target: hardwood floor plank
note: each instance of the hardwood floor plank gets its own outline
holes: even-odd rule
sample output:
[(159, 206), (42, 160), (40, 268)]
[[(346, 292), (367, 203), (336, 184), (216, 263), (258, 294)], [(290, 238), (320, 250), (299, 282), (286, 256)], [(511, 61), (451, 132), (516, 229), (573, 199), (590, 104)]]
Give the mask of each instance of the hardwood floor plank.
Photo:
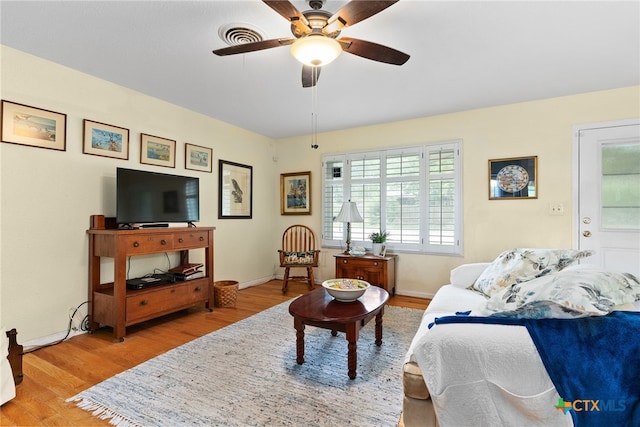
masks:
[[(204, 307), (196, 307), (126, 328), (127, 336), (123, 342), (114, 342), (112, 328), (102, 328), (92, 334), (78, 335), (60, 344), (23, 355), (24, 382), (17, 387), (17, 397), (0, 407), (0, 426), (109, 426), (108, 421), (98, 419), (89, 412), (80, 409), (73, 403), (67, 403), (66, 399), (106, 379), (185, 343), (296, 297), (308, 291), (307, 284), (290, 283), (287, 295), (281, 293), (282, 281), (274, 280), (264, 284), (240, 290), (235, 307), (215, 307), (212, 313)], [(425, 309), (430, 300), (396, 295), (389, 300), (389, 305), (420, 309)]]

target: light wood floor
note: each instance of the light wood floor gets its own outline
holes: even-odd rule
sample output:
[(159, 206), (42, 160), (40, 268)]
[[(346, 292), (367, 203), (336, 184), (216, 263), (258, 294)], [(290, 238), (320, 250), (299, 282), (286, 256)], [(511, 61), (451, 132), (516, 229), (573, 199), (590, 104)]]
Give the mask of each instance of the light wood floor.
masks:
[[(24, 355), (23, 360), (24, 381), (16, 389), (17, 397), (0, 408), (0, 426), (107, 426), (109, 422), (100, 420), (70, 403), (65, 403), (66, 399), (106, 379), (187, 342), (288, 300), (307, 291), (307, 285), (300, 283), (290, 283), (288, 294), (281, 294), (281, 281), (274, 280), (262, 285), (240, 290), (236, 306), (216, 308), (211, 313), (203, 307), (197, 307), (127, 328), (127, 336), (123, 343), (114, 343), (111, 328), (103, 328), (92, 334), (78, 335), (58, 345), (44, 348)], [(425, 309), (430, 300), (411, 297), (395, 296), (390, 299), (390, 305), (421, 309)], [(18, 329), (18, 341), (20, 344), (20, 333)]]

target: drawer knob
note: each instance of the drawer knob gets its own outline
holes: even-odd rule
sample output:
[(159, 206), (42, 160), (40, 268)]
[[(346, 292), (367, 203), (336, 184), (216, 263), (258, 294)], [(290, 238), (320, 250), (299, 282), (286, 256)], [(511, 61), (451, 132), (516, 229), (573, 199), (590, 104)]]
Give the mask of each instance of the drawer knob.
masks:
[(148, 300), (142, 300), (140, 303), (140, 305), (144, 306), (148, 305)]
[(138, 241), (134, 241), (133, 243), (133, 247), (137, 247), (136, 248), (140, 246), (140, 243)]
[(343, 264), (344, 262), (345, 264), (349, 262), (347, 260), (343, 260)]
[(202, 236), (200, 236), (199, 240), (202, 241), (204, 241), (204, 237)]
[(182, 238), (180, 238), (178, 239), (179, 243), (183, 243), (184, 241), (184, 239)]
[(374, 262), (374, 266), (377, 266), (378, 264), (378, 262)]
[(161, 242), (162, 245), (166, 245), (167, 241), (166, 243), (166, 240), (162, 239)]
[(195, 288), (195, 292), (200, 292), (201, 291), (201, 287), (199, 286)]

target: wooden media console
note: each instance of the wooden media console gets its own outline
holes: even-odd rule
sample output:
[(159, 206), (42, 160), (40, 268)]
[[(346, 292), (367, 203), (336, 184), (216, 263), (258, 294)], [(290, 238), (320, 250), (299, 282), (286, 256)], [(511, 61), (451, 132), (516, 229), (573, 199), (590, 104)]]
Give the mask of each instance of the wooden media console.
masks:
[[(113, 327), (115, 339), (121, 342), (126, 334), (126, 327), (157, 317), (203, 303), (211, 311), (214, 303), (214, 227), (153, 228), (125, 230), (104, 228), (104, 221), (99, 221), (100, 215), (91, 217), (92, 228), (87, 231), (89, 238), (89, 328), (92, 333), (102, 324)], [(188, 264), (188, 250), (205, 249), (205, 277), (135, 290), (127, 289), (127, 258), (131, 256), (169, 252), (181, 252), (180, 258), (183, 264)], [(108, 283), (100, 283), (101, 257), (113, 258), (114, 282)]]

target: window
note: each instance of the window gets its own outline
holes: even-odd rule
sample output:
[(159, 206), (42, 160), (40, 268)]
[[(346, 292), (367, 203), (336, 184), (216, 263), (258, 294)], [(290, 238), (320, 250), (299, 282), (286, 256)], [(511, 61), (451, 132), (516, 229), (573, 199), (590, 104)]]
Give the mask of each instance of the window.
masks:
[(344, 247), (346, 236), (346, 224), (334, 222), (344, 201), (350, 200), (356, 203), (364, 222), (351, 224), (351, 245), (369, 245), (368, 235), (374, 232), (385, 229), (389, 234), (386, 245), (394, 251), (446, 254), (462, 254), (461, 141), (440, 144), (323, 156), (323, 223), (322, 240), (323, 246)]

